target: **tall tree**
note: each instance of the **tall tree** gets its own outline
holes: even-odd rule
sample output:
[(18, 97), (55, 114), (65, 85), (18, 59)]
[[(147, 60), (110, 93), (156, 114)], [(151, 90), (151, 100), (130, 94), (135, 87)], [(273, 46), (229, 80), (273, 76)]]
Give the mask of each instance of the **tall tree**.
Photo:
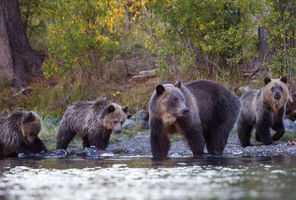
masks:
[(21, 87), (26, 85), (30, 82), (36, 79), (41, 77), (43, 73), (41, 67), (43, 61), (41, 56), (35, 51), (31, 47), (27, 38), (24, 25), (21, 19), (19, 5), (17, 0), (0, 0), (0, 81), (7, 79), (12, 81), (13, 85), (17, 87)]

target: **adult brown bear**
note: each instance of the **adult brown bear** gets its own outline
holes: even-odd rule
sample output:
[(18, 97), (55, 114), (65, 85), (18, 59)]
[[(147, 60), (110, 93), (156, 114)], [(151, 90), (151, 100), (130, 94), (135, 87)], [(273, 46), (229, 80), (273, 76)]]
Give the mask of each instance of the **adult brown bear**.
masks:
[(231, 130), (238, 117), (240, 109), (240, 101), (236, 96), (219, 84), (209, 80), (200, 80), (182, 84), (179, 80), (174, 84), (164, 84), (158, 85), (150, 100), (149, 107), (149, 122), (151, 130), (151, 134), (150, 141), (152, 154), (154, 158), (164, 158), (167, 156), (170, 146), (168, 135), (177, 132), (184, 135), (192, 151), (194, 156), (200, 155), (204, 153), (204, 144), (206, 144), (207, 149), (210, 154), (223, 154), (224, 148), (227, 142), (228, 137)]
[(21, 153), (27, 153), (25, 154), (34, 153), (39, 153), (43, 151), (45, 152), (48, 151), (38, 136), (42, 126), (42, 121), (40, 117), (36, 113), (32, 112), (20, 111), (16, 111), (11, 115), (7, 117), (0, 117), (0, 157), (12, 157), (16, 156)]
[[(262, 89), (258, 90), (250, 90), (243, 94), (240, 99), (242, 106), (241, 113), (238, 120), (238, 134), (240, 142), (243, 147), (250, 146), (250, 139), (253, 128), (256, 128), (256, 140), (262, 142), (266, 145), (272, 144), (272, 141), (276, 141), (280, 139), (285, 132), (283, 120), (285, 114), (286, 106), (288, 100), (289, 94), (288, 88), (286, 84), (287, 82), (287, 78), (283, 77), (280, 79), (271, 79), (267, 77), (264, 81), (265, 85)], [(270, 129), (271, 128), (277, 132), (271, 138)]]

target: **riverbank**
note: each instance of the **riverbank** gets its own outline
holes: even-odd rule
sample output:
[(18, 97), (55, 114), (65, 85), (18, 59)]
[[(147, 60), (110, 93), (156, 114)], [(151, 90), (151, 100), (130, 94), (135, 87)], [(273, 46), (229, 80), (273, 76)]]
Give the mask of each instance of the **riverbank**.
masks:
[[(237, 133), (231, 133), (228, 139), (228, 142), (225, 148), (223, 156), (229, 157), (246, 156), (281, 156), (296, 155), (296, 145), (291, 145), (290, 142), (286, 142), (280, 141), (268, 146), (262, 144), (257, 142), (252, 139), (252, 143), (254, 146), (243, 148), (240, 146), (238, 138)], [(140, 132), (132, 139), (115, 143), (108, 146), (107, 151), (114, 152), (118, 155), (131, 155), (129, 156), (138, 155), (151, 155), (150, 148), (150, 141), (149, 139), (150, 135), (150, 131), (148, 130), (146, 131)], [(185, 140), (181, 139), (183, 140), (172, 142), (171, 147), (169, 154), (169, 156), (173, 157), (192, 156), (192, 152), (190, 150)], [(205, 150), (206, 154), (208, 152)]]
[[(290, 141), (286, 142), (281, 140), (271, 145), (266, 146), (261, 143), (257, 142), (252, 138), (251, 142), (254, 146), (243, 148), (240, 145), (237, 134), (236, 132), (232, 132), (229, 136), (228, 141), (224, 151), (223, 157), (233, 158), (238, 157), (262, 157), (285, 156), (296, 156), (296, 145), (293, 145)], [(111, 135), (111, 143), (105, 151), (111, 153), (106, 157), (139, 157), (151, 157), (150, 144), (150, 129), (135, 133), (131, 139), (121, 135), (121, 140), (112, 140), (113, 137), (117, 138), (119, 135)], [(88, 159), (98, 159), (102, 158), (101, 153), (94, 148), (82, 149), (81, 140), (78, 138), (73, 141), (71, 146), (66, 150), (53, 150), (48, 153), (35, 155), (28, 155), (22, 154), (18, 156), (21, 158), (49, 158), (53, 157), (60, 158), (71, 158), (80, 157)], [(193, 156), (191, 151), (183, 137), (174, 134), (171, 138), (171, 147), (169, 153), (169, 157), (191, 157)], [(211, 156), (207, 154), (206, 148), (204, 156), (211, 157)], [(44, 143), (52, 143), (56, 141), (47, 141)], [(293, 134), (289, 133), (291, 135), (295, 135)]]
[[(116, 157), (129, 156), (140, 156), (151, 157), (150, 144), (150, 131), (148, 123), (149, 113), (145, 110), (140, 110), (129, 118), (123, 125), (122, 133), (118, 134), (112, 134), (111, 136), (109, 145), (106, 150)], [(248, 156), (255, 157), (286, 156), (296, 155), (296, 147), (295, 142), (289, 142), (296, 138), (296, 122), (285, 118), (284, 123), (286, 131), (283, 137), (278, 141), (271, 145), (267, 146), (259, 142), (255, 141), (254, 137), (251, 137), (251, 142), (254, 146), (243, 148), (240, 145), (235, 125), (230, 133), (227, 144), (224, 150), (224, 157), (241, 157)], [(101, 158), (101, 152), (97, 152), (96, 148), (83, 149), (81, 140), (78, 136), (70, 143), (67, 150), (55, 150), (56, 146), (56, 135), (59, 119), (45, 119), (43, 129), (40, 134), (41, 139), (44, 141), (50, 153), (37, 155), (20, 155), (20, 157), (26, 158), (31, 156), (36, 157), (56, 157), (61, 158), (82, 157), (92, 159), (96, 159)], [(171, 146), (169, 153), (169, 157), (191, 157), (192, 153), (183, 136), (176, 134), (170, 136)], [(207, 156), (207, 151), (205, 147), (205, 156)]]

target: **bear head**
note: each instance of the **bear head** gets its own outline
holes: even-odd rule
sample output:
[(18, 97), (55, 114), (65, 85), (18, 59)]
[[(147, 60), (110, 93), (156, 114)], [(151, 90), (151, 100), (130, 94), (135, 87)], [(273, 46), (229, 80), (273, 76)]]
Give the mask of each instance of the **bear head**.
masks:
[(163, 122), (169, 124), (174, 123), (175, 120), (179, 117), (184, 117), (188, 114), (189, 110), (185, 103), (185, 97), (182, 91), (181, 92), (181, 87), (183, 87), (181, 81), (176, 81), (176, 83), (174, 84), (163, 84), (157, 85), (155, 92), (155, 95), (157, 103), (157, 110)]
[(30, 143), (34, 143), (35, 139), (38, 135), (41, 129), (42, 125), (42, 121), (40, 117), (40, 116), (33, 112), (23, 112), (23, 115), (21, 125), (21, 131), (24, 138), (25, 142)]
[(287, 102), (289, 97), (289, 93), (287, 85), (287, 78), (285, 77), (280, 78), (282, 79), (271, 79), (267, 77), (266, 77), (264, 81), (265, 85), (263, 91), (264, 102), (267, 102), (271, 107), (274, 111), (278, 111), (281, 108), (286, 105)]
[(102, 118), (104, 128), (111, 130), (115, 133), (120, 133), (122, 128), (122, 124), (124, 123), (127, 118), (128, 114), (127, 114), (129, 109), (127, 106), (123, 107), (114, 103), (112, 103), (106, 107), (103, 113)]

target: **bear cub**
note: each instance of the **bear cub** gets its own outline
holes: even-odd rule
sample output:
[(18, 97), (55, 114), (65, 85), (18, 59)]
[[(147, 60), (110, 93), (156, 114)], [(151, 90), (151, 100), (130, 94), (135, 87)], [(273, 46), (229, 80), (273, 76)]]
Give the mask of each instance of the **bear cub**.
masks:
[(150, 141), (153, 158), (166, 158), (170, 147), (169, 134), (180, 133), (185, 137), (192, 151), (194, 156), (200, 155), (204, 153), (204, 146), (206, 145), (207, 149), (210, 154), (221, 155), (227, 142), (228, 137), (239, 114), (240, 108), (240, 104), (239, 100), (236, 96), (219, 84), (209, 80), (199, 80), (183, 84), (179, 80), (174, 84), (161, 84), (157, 86), (149, 102), (149, 123), (151, 130)]
[[(254, 127), (256, 131), (255, 137), (257, 141), (262, 142), (266, 145), (272, 144), (272, 141), (276, 141), (280, 139), (285, 132), (283, 121), (284, 117), (289, 94), (288, 88), (286, 84), (287, 82), (287, 78), (283, 77), (280, 79), (271, 79), (267, 77), (264, 81), (265, 86), (259, 90), (250, 90), (243, 94), (240, 99), (242, 106), (241, 113), (238, 120), (238, 134), (240, 142), (243, 147), (250, 146), (250, 141), (251, 133)], [(270, 128), (277, 132), (271, 137)]]
[(14, 157), (21, 153), (27, 153), (25, 154), (34, 153), (39, 153), (43, 151), (46, 152), (47, 150), (43, 143), (39, 138), (38, 135), (41, 129), (42, 125), (42, 121), (40, 117), (36, 113), (32, 112), (22, 111), (17, 111), (7, 117), (0, 117), (0, 157)]
[(119, 105), (109, 101), (105, 99), (99, 99), (95, 101), (77, 102), (68, 108), (64, 114), (59, 126), (57, 136), (57, 149), (66, 149), (68, 145), (77, 133), (82, 138), (83, 142), (83, 148), (93, 146), (100, 150), (105, 150), (109, 143), (110, 135), (112, 131), (117, 133), (121, 132), (122, 125), (127, 118), (128, 107), (124, 107), (124, 108)]

